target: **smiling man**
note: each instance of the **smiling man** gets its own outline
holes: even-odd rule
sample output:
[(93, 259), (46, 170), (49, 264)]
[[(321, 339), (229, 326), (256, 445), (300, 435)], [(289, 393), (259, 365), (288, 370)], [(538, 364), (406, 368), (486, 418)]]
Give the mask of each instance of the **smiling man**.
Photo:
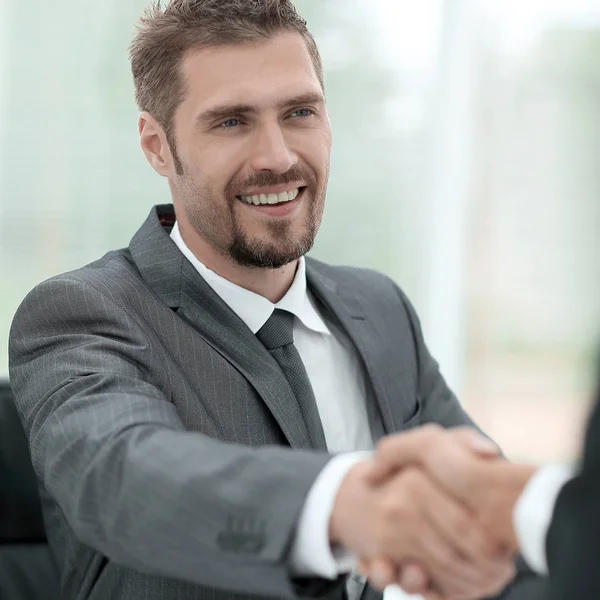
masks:
[[(430, 422), (446, 427), (473, 424), (446, 385), (424, 343), (416, 314), (404, 294), (389, 278), (369, 270), (335, 267), (305, 257), (319, 229), (325, 203), (332, 137), (325, 99), (321, 60), (313, 38), (289, 0), (172, 0), (164, 10), (156, 5), (142, 18), (131, 52), (142, 150), (153, 169), (169, 182), (172, 203), (154, 207), (127, 248), (113, 251), (91, 264), (41, 283), (29, 294), (17, 312), (10, 336), (10, 373), (19, 412), (26, 429), (41, 490), (50, 545), (61, 569), (62, 599), (160, 600), (206, 598), (214, 600), (298, 596), (357, 600), (381, 597), (352, 570), (360, 558), (386, 557), (399, 567), (417, 562), (432, 580), (431, 597), (474, 598), (499, 593), (516, 599), (529, 574), (521, 572), (509, 590), (502, 591), (514, 575), (513, 557), (495, 536), (473, 520), (471, 512), (415, 466), (408, 465), (375, 484), (370, 476), (371, 452), (381, 438), (404, 440), (402, 432)], [(446, 438), (443, 428), (429, 427), (410, 434), (412, 451), (423, 454)]]

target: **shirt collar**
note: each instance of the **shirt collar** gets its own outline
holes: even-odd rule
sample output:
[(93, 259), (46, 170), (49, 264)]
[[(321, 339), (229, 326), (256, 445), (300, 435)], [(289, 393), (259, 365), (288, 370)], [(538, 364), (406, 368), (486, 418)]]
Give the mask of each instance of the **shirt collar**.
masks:
[(306, 266), (304, 257), (300, 258), (294, 281), (285, 296), (276, 304), (257, 294), (233, 283), (207, 268), (189, 249), (182, 237), (176, 221), (170, 235), (172, 240), (197, 271), (226, 304), (242, 319), (255, 335), (270, 317), (276, 308), (285, 310), (295, 315), (302, 323), (307, 328), (318, 333), (330, 334), (329, 330), (321, 317), (313, 305), (307, 291), (306, 274)]

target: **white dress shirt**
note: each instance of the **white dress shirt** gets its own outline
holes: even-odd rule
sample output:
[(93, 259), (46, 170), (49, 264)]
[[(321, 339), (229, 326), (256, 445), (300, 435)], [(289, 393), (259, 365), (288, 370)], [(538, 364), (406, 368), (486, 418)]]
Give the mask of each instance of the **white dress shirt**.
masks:
[(307, 291), (305, 261), (301, 258), (291, 287), (282, 299), (276, 304), (225, 279), (209, 269), (197, 259), (182, 239), (176, 222), (171, 233), (172, 240), (210, 286), (245, 323), (254, 334), (264, 325), (276, 308), (285, 310), (295, 315), (293, 328), (294, 342), (302, 359), (313, 389), (328, 449), (332, 453), (345, 453), (333, 458), (320, 473), (309, 492), (300, 517), (291, 555), (292, 569), (296, 575), (308, 575), (334, 579), (341, 573), (350, 571), (356, 563), (356, 558), (346, 551), (332, 551), (328, 537), (329, 521), (338, 488), (351, 467), (363, 459), (366, 451), (372, 451), (373, 446), (366, 406), (366, 383), (357, 353), (347, 350), (330, 331), (313, 305)]

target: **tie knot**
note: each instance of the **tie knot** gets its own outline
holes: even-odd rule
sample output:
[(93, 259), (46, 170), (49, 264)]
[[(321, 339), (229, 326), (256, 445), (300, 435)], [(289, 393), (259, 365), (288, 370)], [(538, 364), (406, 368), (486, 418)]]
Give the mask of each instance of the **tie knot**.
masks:
[(293, 328), (294, 314), (280, 309), (276, 309), (267, 321), (256, 334), (258, 338), (268, 350), (272, 350), (278, 348), (294, 343), (293, 332)]

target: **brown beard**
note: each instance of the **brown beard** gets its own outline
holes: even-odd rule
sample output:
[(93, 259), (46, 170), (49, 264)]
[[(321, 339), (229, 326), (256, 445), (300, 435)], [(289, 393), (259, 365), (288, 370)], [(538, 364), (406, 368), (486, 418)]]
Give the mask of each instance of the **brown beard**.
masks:
[(275, 221), (267, 225), (270, 231), (270, 242), (249, 240), (244, 232), (236, 224), (229, 250), (229, 255), (238, 265), (267, 269), (278, 269), (308, 253), (312, 248), (321, 220), (316, 218), (316, 203), (313, 199), (308, 209), (305, 232), (302, 236), (293, 238), (289, 234), (290, 224), (283, 221)]

